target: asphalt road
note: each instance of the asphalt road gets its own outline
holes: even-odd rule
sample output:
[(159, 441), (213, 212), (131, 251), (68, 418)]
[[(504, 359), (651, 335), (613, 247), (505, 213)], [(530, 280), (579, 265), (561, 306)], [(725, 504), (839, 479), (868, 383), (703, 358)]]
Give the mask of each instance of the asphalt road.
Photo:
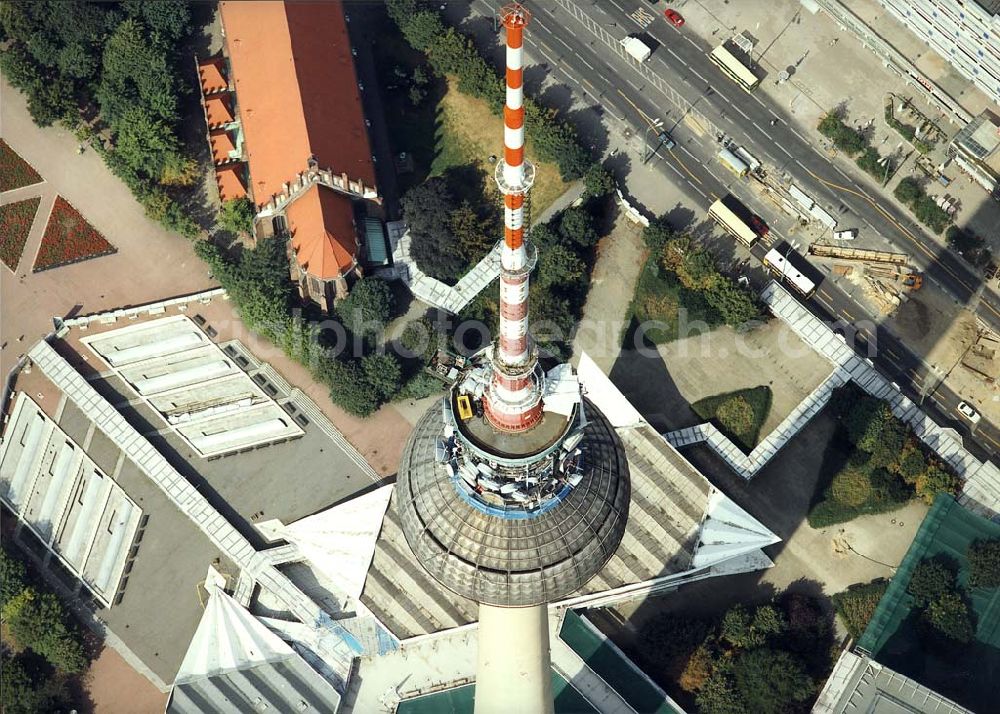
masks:
[[(878, 200), (864, 187), (843, 172), (770, 106), (733, 83), (705, 57), (711, 47), (666, 23), (655, 8), (634, 3), (639, 12), (622, 10), (615, 0), (576, 3), (577, 8), (619, 35), (643, 33), (660, 45), (646, 63), (661, 76), (678, 79), (670, 85), (722, 131), (779, 172), (791, 174), (797, 185), (843, 214), (849, 213), (911, 254), (923, 273), (964, 305), (977, 304), (979, 317), (1000, 331), (1000, 304), (990, 292), (981, 290), (981, 279), (960, 259), (934, 242), (908, 217), (887, 200)], [(582, 99), (600, 105), (606, 114), (652, 139), (649, 123), (661, 118), (678, 144), (669, 152), (661, 149), (649, 165), (674, 182), (682, 182), (703, 198), (703, 207), (730, 192), (765, 219), (775, 211), (750, 190), (751, 182), (728, 173), (717, 160), (718, 145), (715, 135), (699, 135), (684, 123), (680, 110), (630, 64), (554, 0), (528, 5), (535, 13), (525, 46), (526, 65), (541, 64)], [(956, 410), (961, 397), (939, 383), (941, 379), (887, 329), (868, 319), (866, 311), (831, 281), (826, 281), (807, 304), (821, 318), (844, 325), (845, 332), (852, 333), (856, 349), (870, 357), (879, 369), (940, 422), (957, 427), (975, 438), (981, 458), (1000, 452), (1000, 430), (984, 420), (973, 428)], [(492, 17), (501, 0), (472, 0), (472, 14)], [(752, 251), (758, 261), (770, 245), (783, 239), (775, 232)]]

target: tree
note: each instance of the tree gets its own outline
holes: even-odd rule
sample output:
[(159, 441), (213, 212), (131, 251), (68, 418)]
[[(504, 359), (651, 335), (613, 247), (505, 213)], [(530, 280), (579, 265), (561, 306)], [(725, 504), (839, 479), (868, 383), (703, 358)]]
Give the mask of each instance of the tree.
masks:
[(704, 714), (745, 714), (750, 710), (740, 694), (736, 689), (728, 673), (717, 666), (712, 674), (702, 686), (695, 698), (699, 710)]
[(882, 578), (868, 583), (851, 585), (846, 591), (835, 594), (831, 599), (834, 607), (843, 620), (848, 633), (855, 638), (859, 638), (866, 628), (888, 586), (888, 582)]
[(433, 177), (410, 189), (401, 200), (402, 212), (411, 236), (411, 254), (421, 269), (431, 276), (444, 281), (454, 281), (465, 267), (460, 247), (452, 229), (450, 216), (454, 200), (444, 179), (440, 177)]
[(958, 492), (961, 482), (957, 476), (938, 463), (928, 467), (924, 473), (917, 477), (915, 488), (918, 495), (928, 504), (933, 502), (938, 493), (947, 493), (954, 494)]
[(946, 592), (929, 604), (924, 613), (925, 621), (944, 636), (961, 643), (971, 642), (975, 634), (975, 628), (972, 622), (970, 610), (960, 595), (954, 592)]
[(720, 629), (720, 636), (737, 649), (747, 649), (758, 647), (766, 642), (769, 636), (781, 633), (786, 626), (783, 616), (777, 609), (770, 605), (760, 606), (752, 615), (741, 605), (736, 605), (725, 613)]
[(379, 402), (379, 397), (368, 382), (358, 364), (337, 359), (329, 359), (324, 362), (320, 369), (320, 378), (331, 387), (330, 396), (332, 401), (348, 412), (357, 416), (366, 417), (375, 411)]
[(546, 290), (556, 287), (577, 285), (582, 282), (586, 274), (586, 266), (575, 252), (563, 245), (558, 244), (549, 247), (539, 252), (538, 274), (535, 280), (539, 288)]
[(662, 613), (648, 620), (638, 633), (642, 648), (643, 657), (660, 666), (671, 664), (672, 660), (679, 658), (686, 659), (699, 647), (708, 633), (708, 626), (705, 621), (695, 618), (667, 613)]
[(400, 346), (413, 356), (428, 364), (438, 350), (443, 347), (443, 336), (429, 319), (422, 317), (407, 323), (399, 339)]
[(39, 126), (49, 126), (58, 121), (67, 120), (72, 122), (77, 114), (77, 106), (72, 83), (61, 77), (49, 77), (32, 85), (28, 93), (28, 99), (27, 108), (34, 122)]
[(899, 463), (899, 473), (908, 484), (915, 484), (917, 480), (927, 469), (927, 463), (920, 449), (915, 445), (911, 445), (905, 452), (903, 457)]
[(922, 607), (935, 600), (944, 594), (954, 589), (956, 584), (956, 573), (939, 559), (923, 559), (914, 569), (906, 589), (913, 597), (918, 607)]
[(177, 155), (179, 146), (177, 140), (172, 131), (162, 120), (158, 119), (141, 107), (128, 107), (114, 126), (117, 131), (115, 147), (115, 153), (135, 171), (146, 180), (159, 182), (170, 158)]
[(755, 419), (754, 410), (747, 400), (741, 396), (734, 396), (721, 403), (716, 410), (716, 418), (725, 430), (735, 434), (744, 434), (752, 429)]
[(255, 213), (254, 205), (250, 199), (246, 197), (223, 201), (219, 214), (218, 226), (223, 229), (235, 234), (248, 234), (252, 232)]
[(596, 244), (599, 238), (593, 217), (587, 210), (581, 207), (566, 209), (562, 214), (559, 223), (559, 233), (568, 241), (582, 247), (590, 247)]
[(180, 0), (125, 0), (122, 4), (129, 17), (142, 21), (150, 31), (153, 38), (160, 43), (172, 46), (189, 33), (191, 29), (189, 4)]
[(6, 548), (0, 548), (0, 613), (5, 608), (10, 600), (21, 593), (26, 588), (26, 568), (24, 562), (10, 553)]
[(793, 708), (795, 704), (806, 701), (815, 694), (816, 687), (799, 658), (789, 652), (764, 648), (760, 648), (741, 653), (734, 662), (732, 675), (736, 690), (747, 705), (747, 710), (760, 714), (783, 714)]
[(380, 402), (388, 401), (395, 397), (401, 388), (402, 380), (401, 367), (395, 355), (391, 354), (372, 354), (362, 358), (361, 367), (365, 380)]
[(54, 593), (39, 593), (30, 588), (25, 591), (26, 597), (7, 623), (11, 633), (20, 645), (31, 649), (46, 659), (51, 664), (58, 669), (71, 674), (80, 672), (86, 667), (87, 661), (79, 635), (66, 621), (66, 615), (61, 604)]
[(706, 645), (702, 644), (689, 657), (678, 680), (678, 684), (684, 691), (695, 692), (703, 687), (711, 675), (713, 662), (711, 652)]
[(561, 235), (557, 232), (550, 221), (533, 227), (528, 234), (528, 239), (538, 250), (540, 256), (551, 247), (557, 245), (561, 245), (563, 240)]
[(918, 199), (924, 195), (924, 192), (917, 180), (911, 177), (905, 177), (899, 183), (894, 190), (895, 197), (902, 202), (908, 205), (915, 203)]
[(496, 242), (494, 227), (491, 222), (482, 218), (472, 206), (470, 202), (466, 200), (450, 212), (449, 217), (451, 231), (457, 241), (462, 256), (468, 264), (476, 263), (486, 255)]
[(177, 121), (177, 89), (175, 85), (175, 75), (165, 54), (158, 46), (149, 42), (140, 23), (132, 18), (120, 23), (105, 45), (102, 60), (101, 78), (97, 91), (97, 98), (100, 104), (103, 118), (112, 126), (120, 129), (122, 121), (129, 109), (140, 107), (148, 112), (151, 118), (160, 120), (171, 126)]
[(730, 326), (737, 327), (761, 316), (760, 310), (752, 292), (728, 280), (719, 280), (704, 296), (709, 305), (716, 310), (723, 322)]
[(1000, 586), (1000, 540), (992, 539), (990, 540), (977, 540), (970, 544), (967, 550), (967, 556), (969, 567), (969, 584), (974, 587), (995, 588)]
[(593, 163), (584, 176), (585, 191), (588, 195), (596, 197), (603, 197), (613, 192), (616, 188), (616, 184), (614, 178), (608, 170), (603, 167), (600, 163)]
[(370, 277), (358, 281), (353, 287), (347, 297), (338, 304), (337, 311), (346, 326), (356, 334), (369, 334), (381, 330), (389, 320), (394, 306), (394, 298), (388, 283), (380, 278)]
[(661, 217), (651, 220), (649, 226), (643, 229), (643, 235), (644, 243), (653, 255), (660, 255), (669, 241), (676, 237), (669, 223), (665, 217)]

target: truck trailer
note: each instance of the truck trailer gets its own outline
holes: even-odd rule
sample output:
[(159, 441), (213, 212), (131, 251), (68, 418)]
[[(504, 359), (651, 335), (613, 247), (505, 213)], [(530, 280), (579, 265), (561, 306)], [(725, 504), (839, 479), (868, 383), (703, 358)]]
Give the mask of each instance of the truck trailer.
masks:
[(622, 39), (619, 43), (627, 53), (638, 62), (644, 62), (652, 55), (652, 49), (648, 46), (640, 38), (630, 36)]

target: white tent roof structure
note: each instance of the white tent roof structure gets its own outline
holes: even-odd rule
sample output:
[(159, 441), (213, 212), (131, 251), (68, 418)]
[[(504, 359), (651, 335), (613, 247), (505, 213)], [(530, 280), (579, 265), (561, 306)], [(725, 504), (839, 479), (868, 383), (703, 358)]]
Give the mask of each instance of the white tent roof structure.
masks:
[(176, 677), (166, 709), (168, 714), (181, 714), (210, 711), (215, 712), (278, 711), (323, 712), (337, 710), (341, 698), (332, 684), (314, 670), (288, 645), (231, 597), (215, 585), (209, 585), (209, 601)]
[[(273, 529), (270, 534), (295, 544), (310, 563), (333, 583), (354, 603), (359, 600), (373, 556), (377, 539), (393, 488), (390, 484), (293, 523)], [(348, 602), (341, 602), (341, 609), (348, 609)]]
[(585, 390), (586, 397), (597, 406), (616, 429), (625, 427), (636, 426), (645, 422), (641, 415), (586, 352), (580, 354), (579, 364), (577, 370), (578, 378)]

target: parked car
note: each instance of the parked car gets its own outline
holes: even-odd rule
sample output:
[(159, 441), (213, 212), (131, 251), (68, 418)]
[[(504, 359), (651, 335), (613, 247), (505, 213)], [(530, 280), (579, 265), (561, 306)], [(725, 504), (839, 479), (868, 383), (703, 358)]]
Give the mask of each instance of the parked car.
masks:
[(685, 21), (682, 15), (673, 9), (668, 9), (663, 12), (665, 17), (674, 27), (679, 28), (684, 25)]
[(858, 233), (858, 229), (844, 229), (846, 230), (834, 231), (833, 234), (833, 238), (836, 240), (853, 240), (857, 237)]
[(769, 233), (769, 228), (765, 222), (758, 216), (752, 215), (749, 222), (752, 229), (756, 232), (759, 237), (766, 237)]
[(662, 145), (665, 149), (669, 150), (674, 149), (675, 143), (669, 133), (665, 131), (661, 131), (658, 135), (658, 139)]
[(962, 401), (957, 407), (959, 412), (964, 416), (970, 420), (973, 424), (978, 423), (981, 418), (978, 412), (966, 402)]

